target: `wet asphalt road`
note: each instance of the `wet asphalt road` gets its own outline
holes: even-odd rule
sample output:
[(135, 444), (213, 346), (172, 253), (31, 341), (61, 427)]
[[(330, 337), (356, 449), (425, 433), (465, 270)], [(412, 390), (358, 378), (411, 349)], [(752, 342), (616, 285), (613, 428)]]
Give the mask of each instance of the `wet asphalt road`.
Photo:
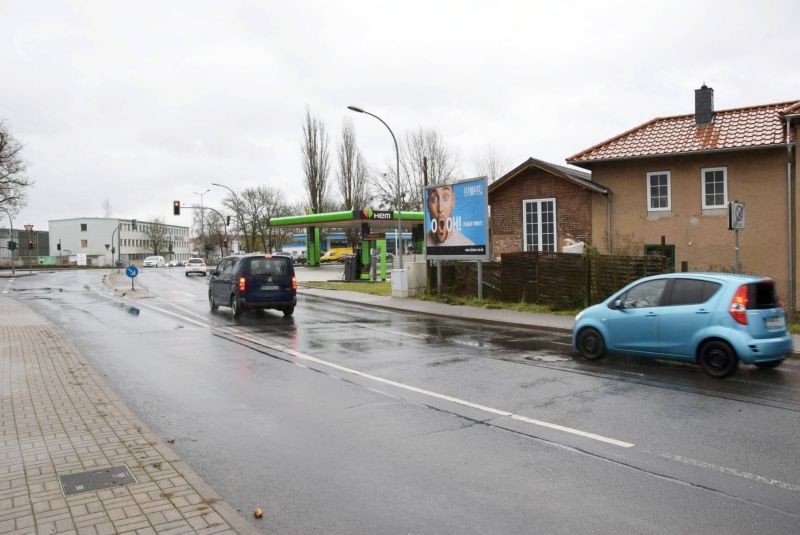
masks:
[(226, 307), (212, 314), (206, 301), (207, 279), (184, 277), (180, 268), (141, 271), (140, 279), (157, 298), (132, 301), (115, 297), (101, 285), (101, 271), (60, 272), (0, 281), (0, 290), (33, 306), (63, 330), (123, 401), (182, 457), (202, 477), (247, 518), (252, 507), (264, 508), (265, 518), (251, 523), (267, 533), (564, 533), (587, 532), (662, 533), (795, 533), (800, 519), (800, 363), (793, 359), (777, 370), (763, 371), (742, 367), (734, 378), (716, 382), (692, 366), (615, 357), (593, 364), (575, 358), (567, 336), (372, 309), (302, 296), (293, 319), (275, 312), (249, 313), (236, 322)]

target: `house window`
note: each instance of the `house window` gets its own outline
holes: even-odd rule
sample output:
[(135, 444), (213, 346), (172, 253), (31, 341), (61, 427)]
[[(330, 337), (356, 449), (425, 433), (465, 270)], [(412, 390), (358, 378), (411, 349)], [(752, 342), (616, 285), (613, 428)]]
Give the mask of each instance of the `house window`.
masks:
[(81, 240), (81, 248), (87, 248), (88, 246), (88, 240)]
[(670, 172), (665, 171), (663, 172), (655, 172), (647, 173), (648, 197), (648, 211), (669, 211), (671, 208)]
[(82, 223), (81, 225), (80, 223), (80, 228), (81, 232), (83, 232), (87, 231), (87, 225), (86, 223)]
[(703, 200), (702, 209), (723, 208), (727, 207), (727, 168), (721, 167), (719, 168), (709, 168), (701, 170)]
[(556, 202), (554, 198), (547, 199), (529, 200), (523, 201), (524, 233), (524, 251), (556, 252), (556, 226), (555, 222)]

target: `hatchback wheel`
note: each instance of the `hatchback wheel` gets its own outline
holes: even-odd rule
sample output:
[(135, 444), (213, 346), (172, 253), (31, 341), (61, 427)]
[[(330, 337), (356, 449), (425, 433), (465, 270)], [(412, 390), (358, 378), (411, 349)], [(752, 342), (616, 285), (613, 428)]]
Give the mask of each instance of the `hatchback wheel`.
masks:
[(589, 360), (597, 360), (603, 358), (606, 353), (606, 349), (604, 340), (600, 332), (593, 328), (589, 327), (581, 330), (577, 339), (577, 346), (579, 351), (583, 357)]
[(218, 308), (218, 306), (215, 301), (213, 294), (209, 291), (209, 301), (210, 309), (215, 312)]
[(238, 300), (235, 295), (232, 295), (230, 301), (230, 306), (234, 318), (239, 318), (243, 311), (242, 307), (239, 305)]
[(770, 369), (775, 368), (779, 366), (783, 363), (783, 359), (779, 360), (778, 360), (763, 362), (759, 362), (755, 363), (756, 366), (761, 369)]
[(701, 347), (698, 357), (698, 362), (706, 373), (715, 378), (724, 378), (734, 373), (738, 366), (738, 359), (732, 348), (726, 342), (714, 340), (706, 343)]

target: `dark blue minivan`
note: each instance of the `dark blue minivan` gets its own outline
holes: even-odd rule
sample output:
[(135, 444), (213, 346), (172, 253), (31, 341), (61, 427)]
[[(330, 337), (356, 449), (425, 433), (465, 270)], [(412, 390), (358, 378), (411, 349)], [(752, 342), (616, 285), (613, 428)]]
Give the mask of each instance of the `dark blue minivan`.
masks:
[(255, 254), (244, 256), (231, 256), (222, 259), (214, 270), (210, 271), (211, 277), (209, 284), (209, 305), (213, 312), (220, 306), (230, 307), (234, 317), (239, 317), (245, 310), (256, 309), (273, 309), (281, 311), (287, 317), (293, 314), (296, 304), (297, 281), (291, 256)]

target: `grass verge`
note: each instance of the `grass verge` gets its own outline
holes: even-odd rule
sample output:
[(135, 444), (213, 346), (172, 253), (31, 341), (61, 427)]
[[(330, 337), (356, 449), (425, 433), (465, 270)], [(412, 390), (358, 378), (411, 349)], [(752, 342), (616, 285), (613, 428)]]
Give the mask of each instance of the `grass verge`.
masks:
[(301, 286), (312, 288), (339, 290), (353, 291), (382, 296), (391, 296), (391, 286), (389, 281), (377, 282), (339, 282), (317, 281), (309, 281), (301, 283)]

